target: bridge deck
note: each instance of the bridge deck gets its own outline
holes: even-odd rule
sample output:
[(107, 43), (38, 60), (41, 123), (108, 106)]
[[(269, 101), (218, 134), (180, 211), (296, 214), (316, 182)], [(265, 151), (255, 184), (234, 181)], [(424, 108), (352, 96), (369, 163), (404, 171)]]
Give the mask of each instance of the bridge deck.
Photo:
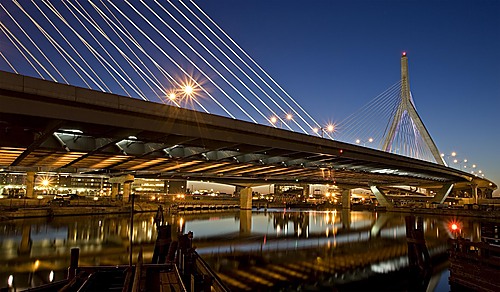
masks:
[(439, 185), (449, 182), (467, 182), (474, 179), (466, 173), (436, 164), (345, 143), (256, 124), (140, 100), (51, 82), (0, 71), (0, 167), (9, 170), (34, 171), (45, 170), (49, 171), (122, 173), (131, 172), (138, 177), (206, 179), (244, 185), (279, 182), (332, 183), (365, 187), (371, 185), (408, 185), (412, 186)]

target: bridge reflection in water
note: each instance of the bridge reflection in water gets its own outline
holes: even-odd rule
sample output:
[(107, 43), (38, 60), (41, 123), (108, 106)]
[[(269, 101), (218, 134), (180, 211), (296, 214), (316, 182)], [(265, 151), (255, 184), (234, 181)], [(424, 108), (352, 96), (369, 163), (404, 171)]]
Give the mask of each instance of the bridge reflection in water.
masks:
[[(265, 211), (226, 211), (207, 213), (191, 213), (167, 214), (166, 220), (172, 227), (174, 237), (180, 232), (193, 231), (196, 250), (205, 259), (232, 290), (241, 290), (306, 289), (334, 289), (340, 287), (355, 287), (367, 279), (371, 279), (371, 285), (389, 273), (400, 273), (401, 285), (407, 285), (408, 275), (408, 245), (404, 216), (398, 214), (332, 210), (316, 211), (270, 209)], [(72, 247), (80, 247), (80, 265), (111, 265), (128, 263), (129, 237), (129, 217), (114, 216), (88, 216), (17, 220), (0, 223), (0, 287), (10, 283), (18, 289), (37, 286), (50, 281), (64, 278), (69, 262), (69, 254)], [(445, 255), (450, 237), (456, 236), (450, 228), (453, 220), (445, 217), (424, 217), (422, 221), (423, 233), (430, 256), (434, 258)], [(143, 247), (145, 259), (151, 258), (156, 237), (153, 214), (135, 215), (133, 232), (134, 252)], [(480, 222), (473, 219), (466, 219), (459, 223), (461, 235), (474, 241), (480, 239)], [(434, 265), (434, 271), (424, 285), (436, 285), (445, 267)], [(381, 288), (398, 285), (394, 279), (389, 283), (380, 281)]]

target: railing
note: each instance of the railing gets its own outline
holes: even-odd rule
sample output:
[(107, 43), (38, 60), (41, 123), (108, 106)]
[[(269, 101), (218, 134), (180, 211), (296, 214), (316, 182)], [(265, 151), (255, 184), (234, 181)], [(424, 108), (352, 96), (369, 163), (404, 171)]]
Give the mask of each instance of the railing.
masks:
[(485, 242), (471, 242), (470, 240), (459, 237), (459, 238), (450, 240), (451, 245), (450, 254), (450, 274), (449, 281), (453, 288), (454, 284), (469, 288), (478, 291), (500, 291), (500, 246), (496, 245), (492, 245)]
[(206, 280), (211, 282), (211, 286), (213, 289), (213, 291), (222, 292), (230, 291), (224, 284), (222, 281), (204, 260), (200, 257), (196, 251), (194, 251), (196, 257), (196, 261), (195, 263), (196, 269)]

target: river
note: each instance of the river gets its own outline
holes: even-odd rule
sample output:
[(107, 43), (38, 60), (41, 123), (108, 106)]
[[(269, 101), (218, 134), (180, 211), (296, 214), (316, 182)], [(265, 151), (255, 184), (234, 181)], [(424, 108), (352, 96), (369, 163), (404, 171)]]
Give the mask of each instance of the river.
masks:
[[(416, 216), (415, 227), (420, 222), (425, 240), (425, 247), (430, 256), (425, 273), (417, 273), (409, 266), (406, 215), (402, 213), (357, 211), (327, 210), (262, 209), (250, 211), (230, 211), (165, 214), (165, 224), (172, 225), (173, 236), (190, 231), (194, 233), (193, 244), (200, 255), (216, 271), (218, 276), (234, 291), (271, 291), (392, 290), (408, 290), (449, 291), (447, 253), (449, 239), (459, 235), (474, 241), (481, 241), (481, 230), (483, 226), (500, 225), (500, 221), (488, 221), (476, 218), (454, 218), (442, 216)], [(80, 247), (80, 265), (110, 265), (127, 264), (129, 257), (129, 217), (120, 215), (102, 216), (81, 216), (46, 218), (37, 218), (0, 222), (0, 287), (14, 286), (19, 290), (63, 279), (69, 265), (70, 248)], [(145, 259), (151, 259), (156, 235), (153, 212), (134, 215), (133, 242), (135, 255), (142, 246)]]

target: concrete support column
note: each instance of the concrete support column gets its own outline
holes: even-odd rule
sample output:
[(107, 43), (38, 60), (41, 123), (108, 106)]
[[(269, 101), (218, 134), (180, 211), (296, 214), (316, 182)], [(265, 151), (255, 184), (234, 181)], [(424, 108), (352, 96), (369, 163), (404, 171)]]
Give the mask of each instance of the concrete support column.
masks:
[(471, 184), (472, 191), (472, 195), (474, 199), (474, 203), (477, 204), (478, 204), (478, 185), (476, 184)]
[(124, 182), (123, 187), (123, 199), (126, 203), (127, 202), (130, 200), (131, 189), (131, 186), (132, 182)]
[(342, 208), (345, 209), (350, 209), (351, 194), (351, 190), (349, 189), (344, 189), (341, 194), (342, 198)]
[(487, 199), (486, 192), (486, 188), (478, 188), (479, 192), (478, 193), (478, 198), (483, 199)]
[(446, 199), (451, 192), (453, 188), (454, 185), (452, 184), (444, 184), (442, 188), (438, 190), (436, 194), (432, 200), (434, 202), (436, 202), (440, 204), (443, 204)]
[(114, 186), (116, 189), (115, 184), (119, 184), (123, 183), (123, 201), (128, 201), (130, 196), (131, 190), (131, 185), (134, 181), (134, 176), (131, 174), (127, 174), (120, 176), (116, 177), (112, 177), (108, 180), (112, 185), (112, 193)]
[(252, 188), (248, 187), (244, 188), (240, 191), (240, 210), (251, 210), (252, 208)]
[(34, 195), (35, 177), (35, 172), (27, 172), (26, 183), (26, 195), (28, 198), (32, 198), (36, 197)]
[(119, 190), (120, 184), (116, 183), (112, 183), (111, 188), (111, 198), (114, 200), (116, 200), (117, 196), (119, 192)]
[(394, 204), (388, 200), (386, 194), (381, 191), (377, 186), (370, 186), (370, 188), (372, 192), (375, 196), (378, 202), (378, 205), (382, 207), (390, 208), (394, 207)]

